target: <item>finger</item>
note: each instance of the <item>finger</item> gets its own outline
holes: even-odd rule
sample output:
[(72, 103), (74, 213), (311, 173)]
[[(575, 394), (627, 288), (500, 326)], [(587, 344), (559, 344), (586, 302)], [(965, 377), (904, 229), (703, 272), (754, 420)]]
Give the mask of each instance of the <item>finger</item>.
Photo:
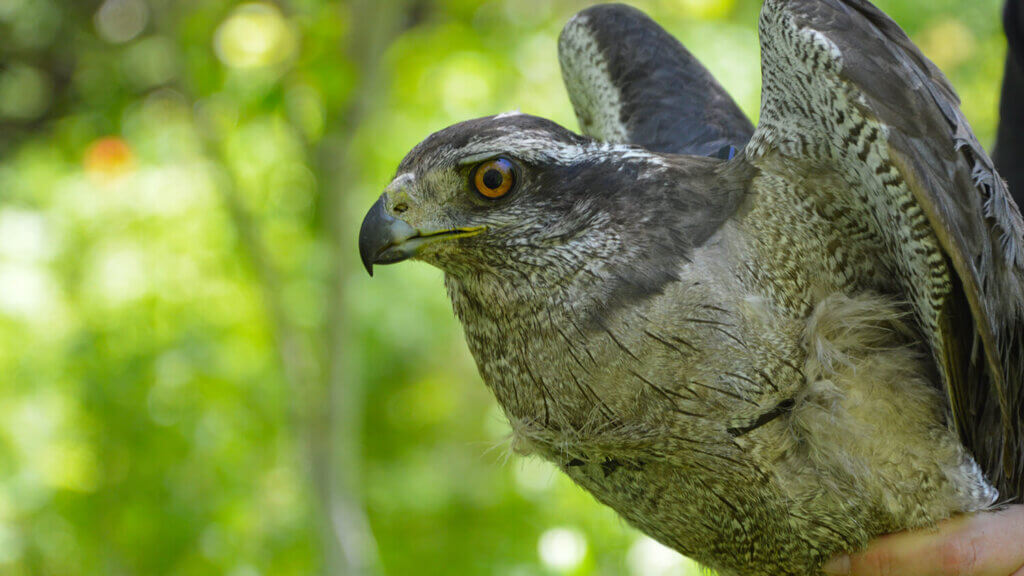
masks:
[(864, 551), (833, 562), (826, 566), (826, 572), (833, 574), (847, 574), (854, 576), (1024, 576), (1016, 573), (1024, 564), (1024, 506), (1015, 506), (996, 513), (987, 513), (954, 519), (940, 524), (937, 530), (896, 534), (877, 539)]

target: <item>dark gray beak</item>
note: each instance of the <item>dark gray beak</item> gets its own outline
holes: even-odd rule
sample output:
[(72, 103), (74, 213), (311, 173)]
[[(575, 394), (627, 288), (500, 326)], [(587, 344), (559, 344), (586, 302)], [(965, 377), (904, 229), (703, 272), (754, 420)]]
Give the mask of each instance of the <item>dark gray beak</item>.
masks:
[(373, 264), (388, 264), (398, 262), (412, 256), (412, 250), (402, 250), (402, 245), (418, 235), (416, 230), (403, 220), (390, 216), (385, 207), (385, 195), (382, 195), (369, 211), (363, 221), (359, 235), (359, 249), (362, 262), (368, 273), (373, 276)]

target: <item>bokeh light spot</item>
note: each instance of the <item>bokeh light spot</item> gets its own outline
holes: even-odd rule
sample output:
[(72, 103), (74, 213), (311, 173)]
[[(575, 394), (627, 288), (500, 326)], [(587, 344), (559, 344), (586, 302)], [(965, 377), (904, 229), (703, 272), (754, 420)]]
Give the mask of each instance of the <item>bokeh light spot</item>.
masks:
[(143, 32), (149, 20), (149, 9), (143, 0), (107, 0), (101, 5), (94, 18), (94, 23), (100, 36), (109, 42), (117, 44), (128, 42)]
[(489, 60), (479, 53), (466, 52), (453, 55), (443, 62), (437, 74), (425, 79), (439, 88), (443, 108), (452, 118), (463, 119), (467, 117), (478, 116), (486, 112), (488, 104), (493, 101), (495, 84), (495, 68)]
[(138, 248), (130, 245), (114, 244), (98, 250), (89, 260), (88, 285), (93, 294), (115, 307), (139, 299), (147, 293), (150, 287), (151, 274), (147, 274), (144, 258)]
[(27, 320), (39, 320), (48, 316), (54, 309), (58, 302), (59, 292), (54, 276), (46, 269), (37, 265), (13, 264), (0, 264), (0, 312)]
[(42, 455), (40, 466), (44, 481), (53, 487), (80, 492), (93, 492), (98, 486), (101, 479), (97, 456), (91, 446), (78, 440), (67, 440), (52, 444)]
[(65, 16), (62, 12), (64, 8), (57, 6), (53, 0), (0, 0), (0, 19), (9, 25), (4, 31), (3, 39), (5, 47), (16, 46), (23, 49), (27, 47), (42, 48), (51, 44), (54, 40), (61, 27), (61, 23)]
[(46, 216), (42, 212), (18, 209), (5, 209), (0, 211), (0, 256), (9, 261), (32, 263), (48, 261), (52, 259), (56, 251), (57, 247)]
[(924, 54), (934, 62), (939, 68), (947, 71), (959, 65), (972, 60), (976, 49), (976, 40), (971, 30), (964, 24), (951, 18), (947, 18), (935, 22), (925, 29), (917, 41)]
[(140, 87), (147, 88), (167, 83), (176, 76), (178, 69), (178, 57), (176, 45), (169, 39), (158, 36), (154, 36), (140, 40), (127, 49), (124, 55), (125, 70), (132, 81)]
[(704, 574), (699, 564), (681, 555), (677, 552), (646, 536), (640, 536), (631, 547), (627, 556), (627, 563), (630, 569), (630, 573), (635, 576), (699, 576)]
[(275, 6), (264, 3), (251, 3), (239, 6), (221, 25), (215, 34), (214, 47), (218, 57), (226, 66), (242, 69), (259, 68), (279, 64), (289, 59), (297, 46), (293, 32), (279, 10)]
[(52, 85), (50, 80), (42, 71), (30, 66), (18, 64), (12, 66), (0, 75), (0, 116), (16, 120), (33, 120), (40, 117), (48, 110), (52, 97)]
[(587, 550), (587, 541), (583, 534), (574, 528), (560, 527), (548, 530), (541, 535), (538, 544), (538, 553), (543, 564), (550, 569), (563, 572), (570, 572), (579, 566), (585, 558)]
[(134, 168), (134, 153), (129, 145), (119, 137), (107, 137), (96, 141), (87, 150), (84, 161), (86, 172), (93, 176), (103, 179), (111, 179), (129, 172)]

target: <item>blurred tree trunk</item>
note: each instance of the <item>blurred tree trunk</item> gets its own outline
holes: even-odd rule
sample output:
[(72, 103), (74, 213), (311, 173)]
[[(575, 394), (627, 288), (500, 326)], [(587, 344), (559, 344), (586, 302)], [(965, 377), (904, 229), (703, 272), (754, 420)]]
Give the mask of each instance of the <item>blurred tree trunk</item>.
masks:
[(361, 178), (352, 143), (363, 121), (383, 100), (387, 90), (381, 63), (385, 51), (402, 30), (414, 23), (415, 4), (409, 0), (389, 0), (385, 10), (374, 0), (356, 0), (338, 9), (347, 10), (352, 32), (342, 50), (355, 68), (357, 81), (345, 110), (329, 112), (324, 138), (317, 144), (309, 144), (306, 151), (318, 175), (319, 198), (323, 215), (314, 234), (329, 246), (333, 257), (327, 279), (327, 315), (322, 329), (311, 333), (300, 328), (289, 318), (282, 299), (281, 279), (265, 247), (258, 221), (250, 214), (231, 180), (220, 186), (242, 245), (256, 272), (275, 339), (283, 371), (293, 395), (293, 423), (301, 438), (317, 507), (319, 540), (325, 576), (375, 576), (381, 573), (376, 544), (361, 499), (361, 450), (365, 389), (359, 369), (349, 359), (345, 284), (348, 271), (359, 268), (352, 262), (357, 234), (346, 211), (345, 195), (356, 189)]
[(349, 60), (354, 64), (358, 84), (345, 111), (329, 116), (326, 136), (315, 154), (322, 196), (324, 237), (330, 243), (334, 257), (329, 278), (323, 388), (309, 398), (307, 417), (312, 429), (309, 448), (314, 467), (315, 480), (326, 515), (325, 520), (333, 538), (323, 535), (324, 546), (337, 545), (341, 550), (324, 549), (328, 573), (369, 576), (380, 573), (376, 545), (361, 500), (361, 452), (365, 390), (362, 376), (349, 357), (345, 285), (347, 272), (358, 268), (351, 259), (355, 252), (356, 231), (351, 228), (352, 218), (346, 212), (346, 195), (357, 189), (361, 176), (353, 147), (353, 140), (364, 119), (375, 112), (387, 91), (381, 60), (387, 48), (411, 21), (408, 10), (412, 3), (405, 0), (389, 0), (386, 9), (376, 0), (356, 0), (348, 6), (352, 31), (347, 48)]

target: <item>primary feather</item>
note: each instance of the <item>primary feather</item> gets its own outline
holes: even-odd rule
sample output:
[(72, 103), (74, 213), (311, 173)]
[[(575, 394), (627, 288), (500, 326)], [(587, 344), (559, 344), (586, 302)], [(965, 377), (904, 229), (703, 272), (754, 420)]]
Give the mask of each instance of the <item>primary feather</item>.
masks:
[(559, 57), (565, 82), (583, 134), (605, 142), (635, 144), (651, 151), (683, 154), (710, 155), (727, 146), (743, 147), (755, 129), (730, 96), (696, 58), (678, 41), (639, 10), (620, 4), (603, 4), (586, 9), (573, 17), (563, 30), (559, 39)]

